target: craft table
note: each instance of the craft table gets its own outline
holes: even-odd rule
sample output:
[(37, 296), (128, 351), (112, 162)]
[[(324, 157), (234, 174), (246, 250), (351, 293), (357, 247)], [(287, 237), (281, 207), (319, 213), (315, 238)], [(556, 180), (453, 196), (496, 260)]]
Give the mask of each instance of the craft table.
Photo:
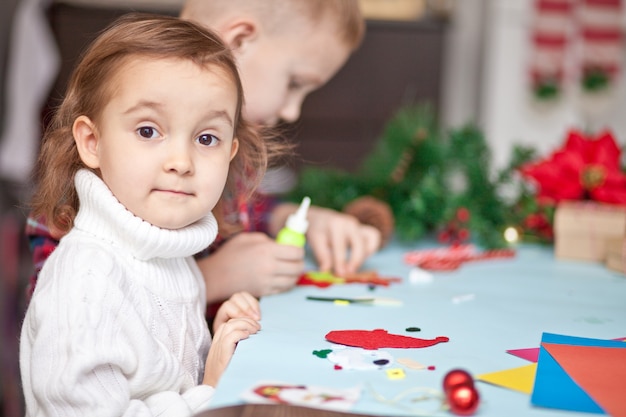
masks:
[[(410, 411), (381, 403), (374, 398), (369, 389), (389, 398), (415, 386), (440, 389), (444, 375), (453, 368), (463, 368), (476, 375), (522, 366), (529, 363), (505, 350), (539, 347), (543, 332), (583, 337), (609, 339), (626, 336), (626, 277), (595, 263), (556, 260), (550, 246), (519, 246), (515, 258), (468, 262), (452, 272), (433, 272), (434, 278), (430, 283), (412, 284), (409, 279), (410, 266), (403, 263), (404, 253), (433, 246), (428, 242), (406, 245), (393, 242), (367, 262), (363, 269), (376, 270), (382, 276), (402, 278), (402, 282), (370, 290), (366, 284), (335, 285), (328, 288), (299, 286), (287, 293), (265, 297), (261, 301), (262, 331), (239, 343), (235, 354), (215, 393), (212, 408), (242, 404), (241, 394), (262, 381), (331, 387), (342, 389), (363, 385), (360, 398), (350, 411), (359, 414), (394, 416), (412, 415)], [(390, 380), (384, 370), (335, 370), (331, 361), (313, 355), (313, 351), (333, 347), (324, 337), (329, 331), (343, 329), (384, 329), (392, 333), (431, 339), (441, 336), (449, 336), (449, 342), (418, 349), (386, 349), (396, 358), (410, 358), (425, 365), (434, 366), (434, 370), (407, 370), (404, 379)], [(482, 382), (476, 382), (482, 400), (477, 416), (538, 417), (581, 416), (581, 413), (534, 407), (526, 394)], [(337, 305), (333, 303), (307, 300), (307, 296), (353, 297), (364, 296), (391, 297), (403, 301), (403, 306)], [(408, 334), (406, 327), (419, 327), (421, 332)], [(424, 404), (424, 410), (434, 409)], [(452, 415), (440, 411), (441, 416)]]

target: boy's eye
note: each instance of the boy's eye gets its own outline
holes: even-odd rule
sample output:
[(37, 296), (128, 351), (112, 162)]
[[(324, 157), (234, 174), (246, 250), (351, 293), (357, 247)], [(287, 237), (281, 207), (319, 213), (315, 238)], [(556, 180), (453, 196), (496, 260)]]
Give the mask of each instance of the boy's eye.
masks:
[(219, 141), (219, 139), (215, 136), (211, 134), (203, 134), (198, 137), (198, 141), (201, 145), (210, 146), (216, 146)]
[(158, 133), (156, 129), (152, 127), (146, 126), (137, 129), (137, 133), (142, 137), (148, 139), (152, 139), (158, 136)]
[(296, 90), (302, 88), (303, 84), (298, 80), (296, 79), (292, 79), (289, 81), (288, 88), (291, 90)]

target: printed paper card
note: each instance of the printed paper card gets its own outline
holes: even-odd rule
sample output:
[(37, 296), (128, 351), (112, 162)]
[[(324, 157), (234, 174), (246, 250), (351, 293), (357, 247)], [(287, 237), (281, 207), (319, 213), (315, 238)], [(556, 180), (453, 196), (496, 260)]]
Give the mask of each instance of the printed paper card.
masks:
[(293, 405), (326, 409), (345, 411), (349, 410), (360, 397), (361, 388), (357, 387), (342, 389), (318, 386), (294, 384), (281, 382), (269, 381), (271, 382), (260, 382), (250, 389), (242, 394), (242, 399), (250, 403), (288, 404)]

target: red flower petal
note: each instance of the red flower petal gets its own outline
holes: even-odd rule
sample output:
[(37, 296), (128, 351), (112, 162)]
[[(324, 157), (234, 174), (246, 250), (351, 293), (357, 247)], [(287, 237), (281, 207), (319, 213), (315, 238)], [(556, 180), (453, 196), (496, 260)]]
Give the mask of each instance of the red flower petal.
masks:
[(593, 149), (591, 157), (594, 159), (588, 161), (589, 163), (593, 163), (605, 166), (608, 171), (620, 171), (620, 165), (621, 151), (616, 143), (611, 133), (607, 131), (600, 134), (597, 138), (591, 142)]
[(584, 191), (578, 179), (581, 170), (583, 166), (580, 160), (563, 152), (559, 152), (558, 154), (554, 154), (552, 159), (533, 165), (522, 167), (521, 172), (524, 176), (534, 179), (537, 184), (539, 196), (553, 199), (557, 201), (564, 199), (580, 199), (583, 195)]
[(584, 156), (588, 143), (588, 141), (584, 135), (577, 130), (570, 130), (566, 139), (564, 145), (562, 149), (565, 152), (571, 152), (579, 155)]
[(626, 205), (626, 176), (620, 172), (609, 172), (603, 185), (596, 188), (590, 192), (592, 199), (603, 202), (614, 204), (621, 204)]
[(612, 204), (626, 205), (626, 188), (620, 189), (614, 189), (603, 187), (599, 187), (590, 193), (593, 200), (602, 202)]
[(626, 178), (620, 169), (621, 150), (610, 131), (603, 131), (595, 137), (588, 137), (577, 130), (570, 130), (563, 147), (553, 153), (547, 158), (539, 162), (528, 164), (520, 168), (520, 173), (527, 178), (536, 181), (538, 188), (538, 197), (552, 199), (556, 201), (567, 199), (581, 199), (585, 197), (585, 185), (589, 188), (590, 184), (583, 184), (582, 175), (592, 166), (603, 168), (606, 176), (603, 182), (589, 190), (591, 198), (595, 200), (615, 203), (623, 201), (622, 194), (626, 194)]

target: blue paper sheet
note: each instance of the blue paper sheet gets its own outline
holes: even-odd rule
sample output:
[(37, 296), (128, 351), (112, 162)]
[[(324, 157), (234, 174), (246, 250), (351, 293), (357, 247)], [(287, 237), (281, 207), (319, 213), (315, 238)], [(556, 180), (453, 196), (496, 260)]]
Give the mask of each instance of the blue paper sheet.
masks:
[(588, 346), (626, 348), (626, 344), (621, 341), (594, 339), (560, 335), (545, 332), (542, 336), (542, 345), (540, 349), (534, 387), (530, 403), (537, 406), (567, 410), (601, 414), (605, 414), (604, 410), (574, 381), (552, 355), (544, 348), (543, 343), (564, 344), (578, 346)]

